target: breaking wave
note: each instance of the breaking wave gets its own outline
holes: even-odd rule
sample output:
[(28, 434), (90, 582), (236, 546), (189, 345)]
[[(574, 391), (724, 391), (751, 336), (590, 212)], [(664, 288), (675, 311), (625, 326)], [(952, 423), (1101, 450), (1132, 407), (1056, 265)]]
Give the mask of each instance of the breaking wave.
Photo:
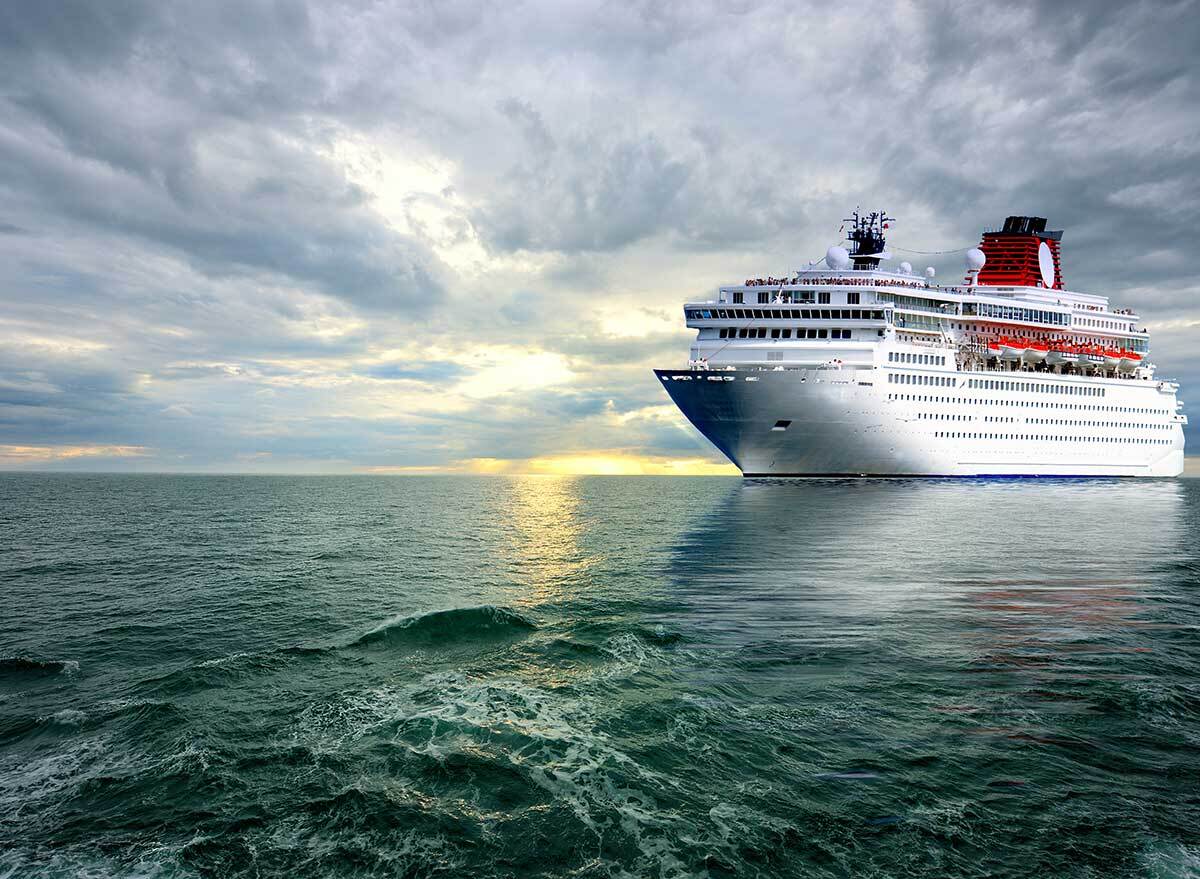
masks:
[(396, 643), (431, 643), (519, 636), (538, 628), (536, 623), (511, 608), (484, 604), (480, 606), (434, 611), (423, 614), (393, 618), (362, 635), (346, 646), (357, 647)]

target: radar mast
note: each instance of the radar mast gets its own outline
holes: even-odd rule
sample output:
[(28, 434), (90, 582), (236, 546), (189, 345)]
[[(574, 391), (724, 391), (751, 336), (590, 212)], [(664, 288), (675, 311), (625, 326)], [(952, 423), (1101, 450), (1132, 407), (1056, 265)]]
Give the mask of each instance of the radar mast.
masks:
[(886, 244), (884, 233), (896, 219), (888, 216), (884, 210), (865, 214), (856, 209), (844, 222), (851, 225), (846, 237), (851, 243), (849, 255), (855, 270), (872, 270), (877, 269), (881, 258), (888, 258), (885, 248)]

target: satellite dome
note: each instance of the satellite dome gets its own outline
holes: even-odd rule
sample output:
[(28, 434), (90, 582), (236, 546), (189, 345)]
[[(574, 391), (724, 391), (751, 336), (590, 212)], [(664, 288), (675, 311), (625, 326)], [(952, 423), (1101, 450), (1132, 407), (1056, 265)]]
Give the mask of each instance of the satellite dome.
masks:
[(936, 271), (934, 267), (930, 266), (926, 268), (924, 273), (927, 278), (931, 279), (935, 277)]
[(1056, 273), (1053, 255), (1049, 247), (1044, 240), (1039, 245), (1038, 255), (1040, 275), (1042, 280), (1043, 286), (1050, 288), (1054, 287)]
[(912, 266), (909, 262), (905, 261), (900, 263), (899, 268), (900, 272), (904, 274), (912, 274)]
[(967, 270), (977, 272), (983, 268), (986, 262), (986, 257), (983, 251), (978, 248), (971, 248), (965, 252), (965, 263)]
[(848, 252), (845, 248), (838, 246), (831, 246), (827, 251), (825, 259), (828, 266), (832, 269), (838, 270), (846, 268), (849, 263), (849, 256)]

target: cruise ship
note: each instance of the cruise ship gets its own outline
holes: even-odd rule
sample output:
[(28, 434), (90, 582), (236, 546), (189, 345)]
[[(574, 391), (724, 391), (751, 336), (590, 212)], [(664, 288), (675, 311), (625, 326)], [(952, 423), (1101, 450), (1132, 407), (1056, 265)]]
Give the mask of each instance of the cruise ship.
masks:
[(698, 330), (686, 368), (654, 370), (668, 394), (690, 422), (748, 477), (869, 476), (964, 476), (1173, 477), (1184, 470), (1184, 416), (1176, 382), (1155, 378), (1148, 333), (1132, 310), (1111, 308), (1107, 297), (1067, 290), (1062, 276), (1061, 231), (1048, 231), (1043, 217), (1011, 216), (965, 253), (965, 278), (954, 286), (936, 284), (932, 267), (917, 275), (907, 261), (888, 271), (887, 231), (894, 220), (883, 212), (855, 213), (844, 224), (844, 245), (831, 246), (823, 259), (782, 277), (767, 277), (719, 287), (714, 300), (684, 304), (687, 326)]

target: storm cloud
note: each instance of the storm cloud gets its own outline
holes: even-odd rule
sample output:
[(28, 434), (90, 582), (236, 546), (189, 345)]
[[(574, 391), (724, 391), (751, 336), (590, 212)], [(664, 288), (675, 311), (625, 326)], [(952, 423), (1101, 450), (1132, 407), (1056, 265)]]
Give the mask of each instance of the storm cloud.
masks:
[(598, 452), (665, 459), (719, 458), (670, 407), (649, 369), (687, 359), (680, 304), (732, 279), (787, 271), (823, 253), (852, 207), (884, 207), (899, 219), (891, 241), (900, 256), (954, 279), (961, 269), (957, 251), (1011, 213), (1039, 214), (1064, 231), (1064, 274), (1071, 289), (1102, 293), (1142, 313), (1162, 375), (1200, 382), (1198, 291), (1189, 253), (1200, 218), (1197, 3), (882, 4), (869, 10), (790, 4), (255, 3), (9, 3), (0, 26), (0, 467), (336, 471), (439, 468)]

